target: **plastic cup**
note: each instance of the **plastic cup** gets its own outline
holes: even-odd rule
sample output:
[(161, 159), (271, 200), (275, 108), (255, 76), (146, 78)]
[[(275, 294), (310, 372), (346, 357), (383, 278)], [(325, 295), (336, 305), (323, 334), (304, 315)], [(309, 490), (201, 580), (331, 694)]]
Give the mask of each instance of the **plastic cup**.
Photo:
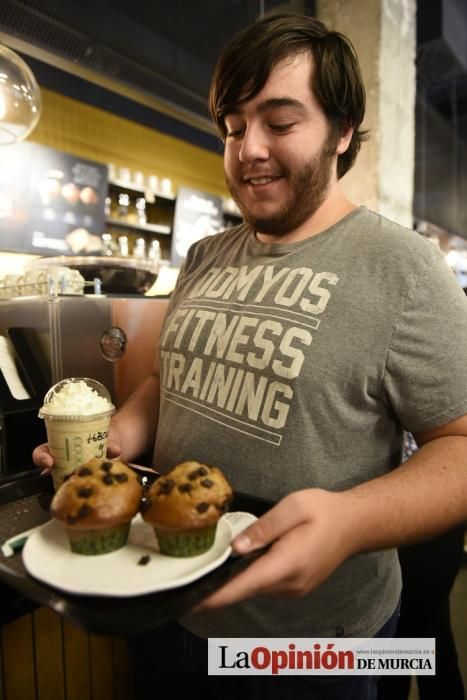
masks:
[[(49, 450), (55, 460), (52, 470), (52, 477), (55, 490), (59, 488), (68, 474), (94, 457), (105, 459), (110, 420), (115, 409), (108, 391), (101, 383), (88, 378), (69, 378), (57, 383), (46, 394), (43, 405), (39, 412), (39, 417), (43, 418), (45, 422)], [(77, 383), (84, 383), (89, 391), (87, 398), (70, 395), (70, 384), (75, 384), (72, 390), (87, 391), (83, 385)], [(64, 390), (61, 400), (61, 404), (58, 409), (56, 397)], [(101, 399), (99, 408), (95, 407), (96, 395)]]

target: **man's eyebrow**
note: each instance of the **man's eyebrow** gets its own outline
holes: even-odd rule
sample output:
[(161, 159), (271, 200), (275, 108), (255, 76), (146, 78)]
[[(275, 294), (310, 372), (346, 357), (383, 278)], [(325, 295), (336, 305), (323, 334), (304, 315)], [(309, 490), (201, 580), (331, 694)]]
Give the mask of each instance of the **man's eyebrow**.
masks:
[(262, 112), (266, 111), (271, 108), (290, 107), (298, 109), (304, 112), (305, 107), (302, 102), (296, 99), (287, 97), (279, 97), (277, 98), (271, 98), (266, 100), (258, 105), (258, 111)]
[[(270, 98), (261, 102), (257, 107), (257, 111), (262, 114), (270, 109), (285, 107), (291, 107), (305, 112), (305, 105), (300, 101), (296, 99), (288, 97), (277, 97), (275, 98)], [(241, 104), (236, 105), (236, 106), (229, 108), (225, 115), (225, 116), (234, 115), (241, 115), (243, 110)]]

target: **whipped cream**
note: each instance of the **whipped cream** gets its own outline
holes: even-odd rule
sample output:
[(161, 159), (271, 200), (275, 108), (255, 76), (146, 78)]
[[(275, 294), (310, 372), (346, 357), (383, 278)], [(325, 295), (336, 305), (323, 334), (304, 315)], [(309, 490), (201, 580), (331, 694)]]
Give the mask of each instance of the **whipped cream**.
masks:
[(100, 395), (83, 381), (77, 381), (75, 382), (65, 383), (57, 393), (54, 393), (41, 409), (41, 413), (45, 413), (53, 415), (74, 415), (79, 416), (92, 415), (112, 410), (113, 406), (108, 399)]

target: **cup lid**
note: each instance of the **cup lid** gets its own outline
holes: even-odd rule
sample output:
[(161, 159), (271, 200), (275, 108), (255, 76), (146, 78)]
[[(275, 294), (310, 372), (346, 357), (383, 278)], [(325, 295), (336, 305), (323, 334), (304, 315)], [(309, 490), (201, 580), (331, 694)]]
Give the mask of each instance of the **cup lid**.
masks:
[(93, 417), (108, 413), (112, 414), (115, 410), (110, 393), (106, 387), (96, 380), (85, 377), (71, 377), (60, 381), (50, 388), (44, 398), (43, 405), (39, 411), (39, 418), (53, 418), (63, 420), (88, 420)]

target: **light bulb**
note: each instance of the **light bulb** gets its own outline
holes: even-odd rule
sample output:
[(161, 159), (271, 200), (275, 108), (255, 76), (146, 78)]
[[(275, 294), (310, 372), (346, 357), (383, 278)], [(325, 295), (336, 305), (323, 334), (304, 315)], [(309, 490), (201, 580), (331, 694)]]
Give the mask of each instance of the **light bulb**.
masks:
[(5, 117), (6, 113), (6, 107), (5, 100), (3, 94), (4, 93), (0, 91), (0, 120), (1, 120)]
[(0, 43), (0, 145), (13, 144), (26, 138), (36, 126), (40, 117), (42, 103), (40, 89), (32, 72), (26, 63), (14, 52)]

